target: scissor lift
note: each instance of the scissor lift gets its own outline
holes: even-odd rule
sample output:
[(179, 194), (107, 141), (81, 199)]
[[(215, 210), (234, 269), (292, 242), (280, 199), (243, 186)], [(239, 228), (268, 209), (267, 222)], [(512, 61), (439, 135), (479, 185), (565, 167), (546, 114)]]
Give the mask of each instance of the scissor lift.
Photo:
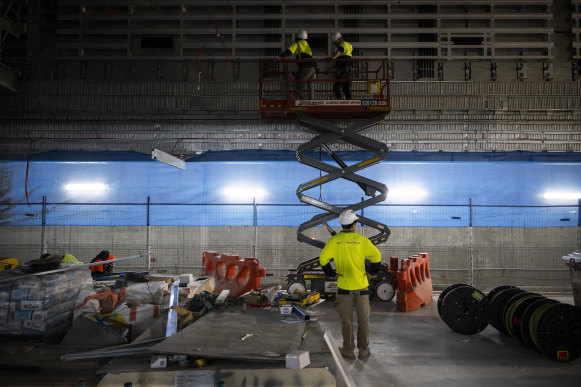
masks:
[[(324, 211), (299, 226), (297, 233), (298, 240), (321, 249), (325, 246), (324, 242), (306, 234), (307, 230), (321, 225), (334, 236), (335, 232), (327, 223), (337, 218), (344, 209), (359, 211), (385, 200), (388, 190), (384, 184), (356, 174), (361, 170), (379, 163), (387, 157), (389, 148), (383, 143), (358, 133), (381, 122), (390, 111), (389, 82), (386, 76), (386, 63), (384, 59), (353, 59), (352, 84), (352, 100), (336, 100), (333, 90), (334, 78), (331, 71), (319, 71), (316, 80), (309, 81), (315, 89), (315, 99), (293, 101), (291, 97), (298, 82), (306, 81), (293, 79), (289, 70), (298, 60), (287, 60), (275, 63), (271, 61), (261, 61), (259, 90), (260, 100), (260, 110), (263, 118), (295, 118), (304, 129), (317, 134), (314, 138), (300, 146), (297, 151), (297, 158), (299, 162), (317, 169), (324, 173), (319, 177), (301, 184), (297, 189), (297, 195), (300, 201)], [(292, 269), (287, 277), (289, 291), (306, 290), (306, 280), (310, 280), (312, 290), (317, 290), (324, 296), (333, 296), (336, 291), (336, 282), (324, 276), (317, 257), (300, 263), (297, 269)], [(344, 179), (358, 185), (367, 198), (347, 207), (337, 206), (308, 195), (307, 191), (338, 179)], [(395, 277), (384, 263), (381, 272), (370, 279), (370, 289), (379, 300), (390, 301), (395, 294)], [(344, 142), (374, 155), (368, 159), (348, 166), (331, 148), (331, 143)], [(386, 242), (390, 234), (389, 226), (360, 215), (358, 222), (375, 230), (376, 234), (369, 238), (374, 245)], [(337, 165), (330, 164), (311, 157), (309, 153), (319, 148), (328, 153)], [(344, 128), (322, 118), (345, 119), (364, 119)], [(328, 66), (334, 62), (322, 61), (317, 67)], [(303, 85), (303, 94), (308, 95), (306, 85)]]
[(352, 100), (337, 100), (333, 91), (334, 77), (334, 62), (323, 60), (313, 60), (317, 65), (318, 70), (316, 79), (308, 81), (315, 90), (315, 98), (308, 100), (296, 100), (292, 98), (294, 90), (298, 83), (304, 83), (303, 91), (306, 96), (307, 81), (297, 80), (292, 77), (298, 63), (306, 60), (282, 60), (274, 63), (270, 60), (261, 60), (259, 72), (259, 109), (262, 117), (270, 119), (274, 118), (293, 119), (299, 114), (305, 114), (315, 118), (338, 119), (350, 118), (361, 120), (390, 112), (390, 100), (389, 81), (387, 77), (387, 64), (385, 59), (371, 59), (359, 58), (351, 60), (353, 68), (351, 82)]

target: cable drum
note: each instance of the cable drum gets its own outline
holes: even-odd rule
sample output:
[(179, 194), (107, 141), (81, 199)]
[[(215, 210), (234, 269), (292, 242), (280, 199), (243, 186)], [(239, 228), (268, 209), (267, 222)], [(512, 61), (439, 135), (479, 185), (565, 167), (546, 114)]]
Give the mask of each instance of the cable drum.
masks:
[(472, 335), (480, 332), (488, 326), (489, 304), (486, 295), (471, 286), (467, 285), (457, 284), (452, 289), (448, 288), (440, 295), (438, 302), (438, 308), (441, 319), (455, 332), (466, 335)]
[(543, 296), (533, 293), (529, 293), (527, 296), (519, 299), (514, 308), (510, 317), (510, 321), (512, 326), (511, 329), (514, 337), (520, 342), (524, 345), (526, 345), (524, 341), (521, 329), (523, 326), (523, 316), (524, 312), (529, 305), (533, 302), (544, 298)]
[(513, 328), (513, 321), (517, 321), (517, 325), (520, 329), (520, 317), (514, 315), (514, 311), (520, 302), (525, 299), (537, 296), (539, 296), (538, 294), (527, 292), (522, 292), (524, 293), (519, 293), (510, 298), (506, 304), (503, 311), (504, 321), (504, 327), (510, 336), (513, 337), (515, 336), (515, 332)]
[(531, 324), (534, 328), (532, 335), (533, 341), (539, 351), (555, 361), (571, 361), (577, 359), (581, 354), (581, 310), (569, 304), (557, 303), (559, 304), (547, 305), (543, 312), (538, 315), (533, 314)]
[(478, 333), (484, 329), (489, 323), (503, 335), (516, 338), (524, 345), (543, 354), (554, 361), (571, 361), (581, 357), (581, 309), (569, 304), (565, 304), (532, 292), (527, 292), (517, 287), (505, 285), (495, 288), (486, 296), (472, 286), (464, 284), (455, 284), (445, 289), (440, 295), (438, 301), (438, 312), (442, 320), (454, 331), (461, 334), (469, 335)]
[(554, 304), (558, 304), (559, 302), (555, 300), (544, 297), (535, 301), (534, 301), (527, 307), (523, 313), (521, 320), (521, 328), (520, 332), (522, 337), (522, 341), (525, 346), (534, 350), (538, 350), (534, 344), (531, 335), (531, 331), (530, 326), (532, 318), (538, 308), (548, 304), (550, 305)]
[(506, 329), (504, 322), (505, 320), (504, 315), (505, 307), (510, 298), (516, 295), (524, 292), (524, 290), (515, 287), (504, 290), (497, 293), (490, 302), (490, 324), (495, 328), (502, 334), (506, 336), (511, 336)]
[(459, 287), (470, 286), (470, 285), (459, 283), (461, 284), (454, 284), (448, 287), (440, 293), (440, 295), (438, 299), (437, 306), (438, 313), (441, 317), (441, 304), (443, 300), (449, 292)]
[(487, 296), (489, 303), (489, 322), (494, 328), (498, 330), (493, 322), (493, 319), (491, 314), (492, 312), (492, 307), (495, 302), (497, 302), (496, 299), (497, 295), (503, 291), (510, 289), (515, 289), (516, 287), (515, 286), (507, 285), (503, 285), (495, 288), (490, 291)]
[(500, 292), (507, 289), (514, 288), (515, 288), (515, 286), (507, 285), (501, 285), (503, 286), (499, 286), (490, 291), (487, 296), (490, 302), (499, 292)]

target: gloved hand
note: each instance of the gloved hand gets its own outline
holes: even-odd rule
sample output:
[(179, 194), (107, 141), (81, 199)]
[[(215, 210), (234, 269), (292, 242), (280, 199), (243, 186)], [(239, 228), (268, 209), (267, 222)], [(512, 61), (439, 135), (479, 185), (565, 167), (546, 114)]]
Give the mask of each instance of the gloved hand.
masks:
[(279, 60), (278, 56), (277, 58), (273, 58), (272, 62), (275, 63)]

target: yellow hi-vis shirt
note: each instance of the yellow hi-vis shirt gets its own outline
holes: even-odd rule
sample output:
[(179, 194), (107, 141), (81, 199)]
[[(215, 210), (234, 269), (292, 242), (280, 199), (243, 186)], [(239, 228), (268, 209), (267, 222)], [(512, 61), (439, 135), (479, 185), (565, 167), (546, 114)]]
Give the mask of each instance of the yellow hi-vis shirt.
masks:
[[(352, 56), (352, 52), (353, 48), (351, 44), (347, 42), (344, 41), (340, 43), (339, 47), (342, 49), (342, 53), (340, 57), (347, 57), (351, 58)], [(346, 58), (341, 58), (344, 59)]]
[(356, 290), (365, 288), (369, 286), (368, 280), (365, 274), (365, 258), (368, 257), (371, 263), (377, 263), (381, 261), (381, 254), (368, 238), (355, 232), (340, 232), (329, 239), (321, 253), (319, 258), (321, 266), (324, 266), (334, 259), (336, 271), (339, 275), (337, 282), (337, 286), (342, 289), (349, 290)]
[[(299, 40), (299, 41), (292, 44), (288, 49), (291, 53), (292, 55), (296, 55), (297, 59), (301, 59), (312, 58), (312, 51), (307, 41), (305, 40)], [(299, 45), (300, 47), (300, 58), (299, 55)]]

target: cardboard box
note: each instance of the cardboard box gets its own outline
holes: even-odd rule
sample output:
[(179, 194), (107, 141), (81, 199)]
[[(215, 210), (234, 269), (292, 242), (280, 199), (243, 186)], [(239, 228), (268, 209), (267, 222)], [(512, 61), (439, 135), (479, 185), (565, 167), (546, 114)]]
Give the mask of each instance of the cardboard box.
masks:
[(305, 367), (310, 364), (309, 351), (296, 350), (286, 354), (286, 368), (292, 368), (301, 369)]
[(259, 292), (255, 292), (253, 291), (251, 292), (246, 294), (243, 298), (245, 303), (251, 305), (264, 305), (268, 304), (268, 298)]

